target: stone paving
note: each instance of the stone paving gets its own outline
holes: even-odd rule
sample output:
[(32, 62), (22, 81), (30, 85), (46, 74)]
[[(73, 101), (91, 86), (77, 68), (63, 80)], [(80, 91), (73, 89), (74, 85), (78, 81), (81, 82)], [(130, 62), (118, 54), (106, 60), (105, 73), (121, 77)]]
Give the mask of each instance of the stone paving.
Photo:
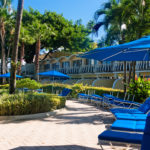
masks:
[[(96, 107), (89, 105), (80, 103), (76, 101), (68, 100), (66, 105), (66, 109), (61, 110), (56, 116), (52, 116), (50, 117), (31, 120), (19, 121), (0, 121), (0, 150), (57, 150), (99, 150), (101, 146), (97, 145), (98, 141), (97, 138), (98, 134), (104, 131), (106, 126), (113, 122), (113, 118), (110, 112), (106, 110), (102, 109), (97, 109)], [(112, 149), (112, 147), (107, 146), (106, 150)]]

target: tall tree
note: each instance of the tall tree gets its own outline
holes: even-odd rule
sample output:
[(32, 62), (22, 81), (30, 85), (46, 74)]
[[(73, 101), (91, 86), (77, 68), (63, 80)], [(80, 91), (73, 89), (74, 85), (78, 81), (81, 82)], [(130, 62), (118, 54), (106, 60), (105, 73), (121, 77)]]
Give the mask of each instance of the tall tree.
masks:
[[(4, 74), (6, 73), (6, 61), (5, 46), (5, 31), (6, 33), (5, 28), (5, 22), (7, 21), (8, 17), (8, 13), (10, 6), (10, 5), (12, 1), (13, 0), (0, 0), (0, 30), (1, 46), (1, 73)], [(5, 79), (2, 79), (2, 83), (6, 82), (5, 81)]]
[(35, 55), (36, 53), (35, 60), (35, 77), (38, 82), (39, 80), (39, 74), (38, 76), (39, 70), (39, 55), (41, 47), (41, 41), (43, 38), (47, 38), (45, 37), (51, 34), (48, 33), (54, 34), (50, 31), (52, 30), (45, 24), (40, 23), (37, 19), (36, 21), (33, 22), (31, 26), (29, 26), (30, 30), (30, 31), (32, 34), (36, 42), (36, 46)]
[(19, 38), (21, 23), (23, 10), (24, 0), (18, 0), (17, 16), (16, 19), (15, 33), (14, 38), (14, 45), (12, 53), (11, 64), (11, 71), (10, 82), (10, 86), (9, 93), (11, 94), (15, 93), (16, 83), (16, 78), (17, 66), (18, 52), (18, 48)]
[(19, 37), (20, 41), (20, 63), (18, 69), (18, 74), (21, 75), (21, 66), (22, 66), (25, 53), (25, 45), (28, 44), (33, 44), (35, 41), (33, 37), (31, 36), (30, 31), (29, 33), (27, 26), (26, 28), (22, 26), (21, 28), (20, 35), (20, 39)]

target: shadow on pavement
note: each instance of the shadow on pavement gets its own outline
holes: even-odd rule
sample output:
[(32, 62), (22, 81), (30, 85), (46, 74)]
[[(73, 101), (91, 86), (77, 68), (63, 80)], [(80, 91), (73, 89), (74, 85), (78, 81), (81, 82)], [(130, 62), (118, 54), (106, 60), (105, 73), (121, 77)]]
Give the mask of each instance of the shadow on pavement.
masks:
[(99, 150), (101, 149), (97, 149), (83, 146), (73, 145), (63, 145), (59, 146), (28, 146), (30, 147), (26, 146), (21, 146), (10, 150)]

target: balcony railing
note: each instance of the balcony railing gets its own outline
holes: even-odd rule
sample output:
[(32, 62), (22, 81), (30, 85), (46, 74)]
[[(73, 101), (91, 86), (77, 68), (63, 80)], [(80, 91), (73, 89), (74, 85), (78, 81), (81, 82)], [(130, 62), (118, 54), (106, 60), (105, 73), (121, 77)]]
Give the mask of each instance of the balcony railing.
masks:
[[(105, 64), (93, 65), (89, 65), (78, 67), (62, 68), (56, 69), (56, 70), (65, 74), (76, 74), (93, 73), (108, 73), (123, 72), (124, 70), (124, 63), (122, 62), (117, 63), (115, 62), (112, 64)], [(136, 71), (145, 71), (150, 70), (150, 62), (146, 61), (148, 62), (137, 62), (136, 65)], [(34, 74), (34, 64), (29, 64), (27, 65), (22, 67), (22, 72), (27, 75), (32, 74)], [(130, 62), (127, 62), (126, 68), (128, 72), (130, 69)], [(40, 69), (40, 72), (51, 70), (52, 70), (51, 68), (46, 70)]]

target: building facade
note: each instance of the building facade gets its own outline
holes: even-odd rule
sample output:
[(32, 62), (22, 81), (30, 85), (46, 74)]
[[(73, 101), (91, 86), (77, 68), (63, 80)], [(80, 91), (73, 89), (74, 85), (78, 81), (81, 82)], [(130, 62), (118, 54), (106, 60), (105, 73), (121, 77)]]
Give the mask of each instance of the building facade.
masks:
[[(51, 58), (48, 58), (42, 61), (40, 61), (40, 72), (42, 72), (52, 70), (56, 70), (68, 75), (72, 78), (64, 81), (62, 82), (68, 84), (81, 83), (94, 86), (107, 87), (112, 88), (123, 89), (123, 79), (124, 67), (123, 62), (102, 62), (94, 60), (91, 60), (83, 58), (78, 57), (78, 54), (74, 54), (72, 55), (63, 56), (59, 56)], [(136, 75), (139, 76), (149, 77), (150, 73), (150, 64), (149, 60), (144, 62), (137, 62), (136, 65)], [(30, 64), (26, 64), (25, 66), (22, 66), (22, 75), (33, 78), (34, 76), (34, 63)], [(127, 67), (126, 65), (127, 73), (127, 78), (130, 68), (130, 63), (132, 62), (127, 62)], [(47, 78), (42, 78), (41, 76), (41, 82), (49, 82), (51, 81)]]

